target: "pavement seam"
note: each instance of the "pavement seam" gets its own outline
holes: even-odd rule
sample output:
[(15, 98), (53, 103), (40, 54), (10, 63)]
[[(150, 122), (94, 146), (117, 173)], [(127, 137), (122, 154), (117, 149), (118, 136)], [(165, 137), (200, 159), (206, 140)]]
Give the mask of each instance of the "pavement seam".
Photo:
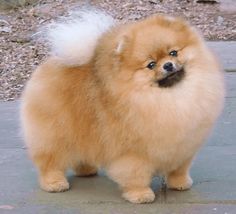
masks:
[[(182, 204), (180, 205), (190, 204), (194, 205), (207, 204), (230, 205), (236, 205), (236, 200), (223, 201), (221, 200), (216, 200), (214, 201), (201, 201), (195, 202), (191, 201), (187, 202), (180, 203), (182, 202), (175, 202), (153, 201), (155, 202), (151, 204), (159, 205), (157, 204), (164, 204), (168, 205), (175, 204)], [(125, 202), (107, 201), (100, 201), (96, 202), (90, 201), (86, 201), (82, 202), (79, 202), (77, 203), (82, 205), (85, 204), (91, 205), (106, 204), (113, 204), (120, 205), (118, 204), (125, 205), (123, 204), (132, 205), (136, 205), (134, 204), (130, 204), (130, 202), (125, 201)]]

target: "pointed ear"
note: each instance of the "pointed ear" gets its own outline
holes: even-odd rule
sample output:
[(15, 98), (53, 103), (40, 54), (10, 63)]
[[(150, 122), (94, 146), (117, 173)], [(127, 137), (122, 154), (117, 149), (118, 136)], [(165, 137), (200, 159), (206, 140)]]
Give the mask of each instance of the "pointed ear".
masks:
[(130, 40), (130, 38), (126, 35), (122, 35), (118, 40), (118, 42), (115, 49), (115, 53), (118, 55), (122, 54), (126, 49), (128, 44)]

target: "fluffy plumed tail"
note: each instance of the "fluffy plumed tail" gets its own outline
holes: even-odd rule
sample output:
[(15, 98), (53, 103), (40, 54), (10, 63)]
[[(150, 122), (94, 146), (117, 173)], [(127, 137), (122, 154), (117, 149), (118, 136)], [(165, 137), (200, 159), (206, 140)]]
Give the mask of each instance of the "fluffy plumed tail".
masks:
[(110, 16), (101, 11), (93, 10), (85, 10), (81, 11), (72, 13), (70, 17), (65, 19), (65, 21), (51, 25), (49, 31), (49, 40), (51, 44), (51, 54), (60, 58), (64, 64), (72, 66), (77, 65), (81, 65), (85, 64), (90, 61), (94, 53), (99, 37), (112, 26), (115, 24), (114, 19)]

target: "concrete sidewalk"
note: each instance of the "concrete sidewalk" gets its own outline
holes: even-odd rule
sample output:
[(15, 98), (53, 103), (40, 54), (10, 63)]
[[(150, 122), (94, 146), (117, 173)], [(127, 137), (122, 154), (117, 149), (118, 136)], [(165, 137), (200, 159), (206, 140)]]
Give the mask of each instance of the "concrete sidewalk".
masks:
[(229, 71), (236, 71), (236, 41), (231, 41), (227, 42), (221, 41), (222, 42), (217, 41), (219, 42), (208, 42), (209, 47), (212, 49), (219, 58), (223, 66), (224, 70)]
[[(194, 182), (192, 189), (188, 191), (181, 192), (168, 190), (163, 186), (160, 178), (156, 177), (153, 180), (152, 187), (156, 194), (156, 199), (153, 204), (139, 205), (130, 204), (121, 198), (121, 194), (116, 184), (109, 180), (102, 171), (99, 176), (88, 178), (78, 178), (73, 176), (71, 172), (67, 173), (71, 184), (71, 188), (68, 192), (60, 193), (47, 193), (40, 190), (37, 181), (36, 170), (28, 158), (21, 138), (19, 132), (19, 124), (18, 113), (19, 101), (13, 102), (0, 102), (0, 195), (0, 214), (9, 213), (25, 214), (32, 213), (36, 214), (47, 213), (71, 214), (69, 213), (86, 214), (155, 214), (159, 213), (164, 214), (236, 214), (236, 143), (235, 145), (236, 134), (236, 72), (226, 72), (227, 89), (226, 104), (224, 111), (217, 124), (206, 146), (202, 148), (194, 162), (191, 172)], [(235, 61), (232, 57), (236, 55), (235, 51), (231, 58), (226, 57), (224, 62), (227, 64), (227, 60), (231, 61), (232, 70), (236, 69)], [(211, 44), (216, 51), (221, 51), (219, 43)], [(229, 52), (232, 45), (229, 45), (227, 51), (224, 49), (225, 56), (230, 56)]]

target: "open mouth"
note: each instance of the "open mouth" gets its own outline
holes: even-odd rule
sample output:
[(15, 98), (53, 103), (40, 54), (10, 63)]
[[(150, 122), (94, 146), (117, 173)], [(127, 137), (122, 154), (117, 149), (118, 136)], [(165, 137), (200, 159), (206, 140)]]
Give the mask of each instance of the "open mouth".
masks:
[(157, 81), (157, 82), (160, 88), (161, 87), (170, 87), (181, 81), (184, 78), (185, 72), (183, 68), (179, 70), (170, 74), (164, 78), (160, 80)]

